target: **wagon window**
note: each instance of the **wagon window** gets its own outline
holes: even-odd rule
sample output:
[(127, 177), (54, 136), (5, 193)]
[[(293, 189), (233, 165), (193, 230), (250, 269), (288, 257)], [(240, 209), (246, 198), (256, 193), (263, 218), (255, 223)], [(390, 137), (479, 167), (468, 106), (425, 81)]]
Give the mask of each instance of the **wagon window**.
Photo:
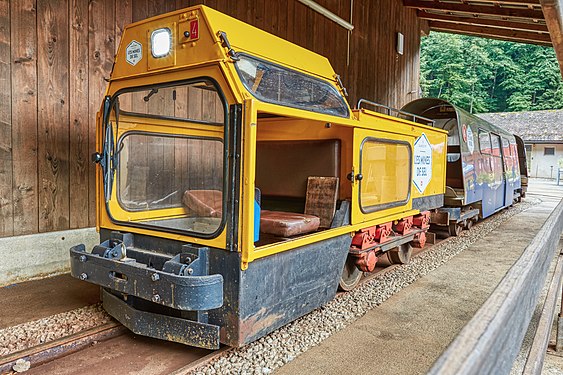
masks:
[(363, 176), (360, 182), (360, 204), (363, 212), (371, 212), (381, 209), (401, 205), (405, 203), (408, 199), (410, 192), (411, 167), (412, 163), (411, 150), (408, 143), (370, 138), (367, 138), (363, 143), (361, 150), (360, 161), (360, 172)]
[(502, 138), (503, 155), (507, 156), (511, 155), (511, 150), (510, 143), (506, 138)]
[(236, 64), (237, 71), (246, 89), (261, 101), (341, 117), (349, 117), (348, 107), (344, 99), (335, 87), (328, 82), (276, 64), (245, 55), (240, 55), (240, 59)]
[(491, 152), (491, 143), (489, 133), (481, 131), (479, 131), (479, 142), (480, 150), (482, 154), (490, 154)]
[(491, 152), (493, 156), (501, 156), (500, 151), (500, 138), (499, 136), (495, 134), (491, 134)]

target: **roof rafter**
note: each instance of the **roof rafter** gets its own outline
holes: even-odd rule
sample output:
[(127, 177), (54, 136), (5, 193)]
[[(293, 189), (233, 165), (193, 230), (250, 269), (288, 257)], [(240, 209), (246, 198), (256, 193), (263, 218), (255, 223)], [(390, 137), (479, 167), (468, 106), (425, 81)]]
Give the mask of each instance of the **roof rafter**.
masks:
[(491, 19), (472, 16), (457, 16), (444, 13), (440, 14), (436, 13), (431, 13), (424, 11), (418, 11), (417, 15), (421, 19), (433, 21), (438, 21), (449, 22), (457, 24), (462, 24), (480, 26), (484, 26), (507, 29), (525, 31), (533, 31), (550, 34), (545, 24), (526, 22), (515, 21), (503, 19)]
[(516, 18), (539, 19), (544, 19), (543, 14), (541, 10), (522, 8), (506, 7), (486, 5), (473, 5), (462, 3), (448, 3), (423, 0), (403, 0), (404, 7), (426, 10), (439, 10), (452, 12), (465, 13), (477, 15), (488, 15), (509, 17)]
[(539, 0), (471, 0), (471, 2), (482, 3), (491, 3), (503, 5), (515, 5), (534, 6), (539, 6), (541, 5)]
[(430, 21), (429, 24), (431, 30), (468, 35), (472, 35), (496, 39), (506, 40), (510, 41), (543, 45), (547, 46), (551, 46), (551, 40), (549, 35), (534, 32), (503, 29), (481, 26), (465, 25), (455, 24), (447, 22), (435, 21)]

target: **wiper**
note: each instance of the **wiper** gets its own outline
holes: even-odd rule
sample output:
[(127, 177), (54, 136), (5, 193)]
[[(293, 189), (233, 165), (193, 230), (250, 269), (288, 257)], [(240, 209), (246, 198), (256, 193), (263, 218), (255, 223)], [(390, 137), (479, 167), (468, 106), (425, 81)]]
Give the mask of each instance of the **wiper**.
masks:
[(148, 102), (151, 97), (155, 94), (158, 93), (158, 89), (156, 88), (154, 88), (142, 99), (146, 102)]

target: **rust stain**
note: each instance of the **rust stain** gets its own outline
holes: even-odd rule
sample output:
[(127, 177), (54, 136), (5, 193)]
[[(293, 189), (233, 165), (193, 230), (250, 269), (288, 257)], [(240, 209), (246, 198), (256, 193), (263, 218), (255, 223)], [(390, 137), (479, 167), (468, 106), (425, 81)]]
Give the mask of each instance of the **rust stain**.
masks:
[(257, 313), (245, 320), (241, 320), (239, 328), (239, 343), (243, 343), (247, 337), (252, 336), (258, 333), (263, 330), (272, 326), (278, 321), (282, 319), (284, 315), (279, 313), (277, 314), (269, 314), (266, 308), (262, 307)]

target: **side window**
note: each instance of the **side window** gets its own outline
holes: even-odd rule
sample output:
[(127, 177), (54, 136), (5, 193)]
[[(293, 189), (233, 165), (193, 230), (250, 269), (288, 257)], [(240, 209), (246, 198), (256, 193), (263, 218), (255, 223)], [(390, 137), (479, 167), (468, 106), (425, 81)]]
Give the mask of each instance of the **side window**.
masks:
[(491, 138), (491, 152), (493, 156), (497, 156), (499, 157), (501, 156), (500, 145), (500, 138), (498, 135), (494, 134), (490, 134)]
[(480, 130), (479, 133), (479, 142), (480, 152), (483, 154), (491, 154), (491, 143), (489, 133)]
[(360, 183), (360, 193), (359, 197), (361, 210), (366, 213), (389, 207), (402, 205), (408, 200), (410, 192), (412, 159), (410, 146), (408, 143), (382, 139), (366, 138), (362, 145), (360, 159), (360, 173), (364, 176)]
[(503, 155), (508, 156), (512, 155), (511, 154), (511, 149), (509, 141), (505, 138), (502, 138)]

